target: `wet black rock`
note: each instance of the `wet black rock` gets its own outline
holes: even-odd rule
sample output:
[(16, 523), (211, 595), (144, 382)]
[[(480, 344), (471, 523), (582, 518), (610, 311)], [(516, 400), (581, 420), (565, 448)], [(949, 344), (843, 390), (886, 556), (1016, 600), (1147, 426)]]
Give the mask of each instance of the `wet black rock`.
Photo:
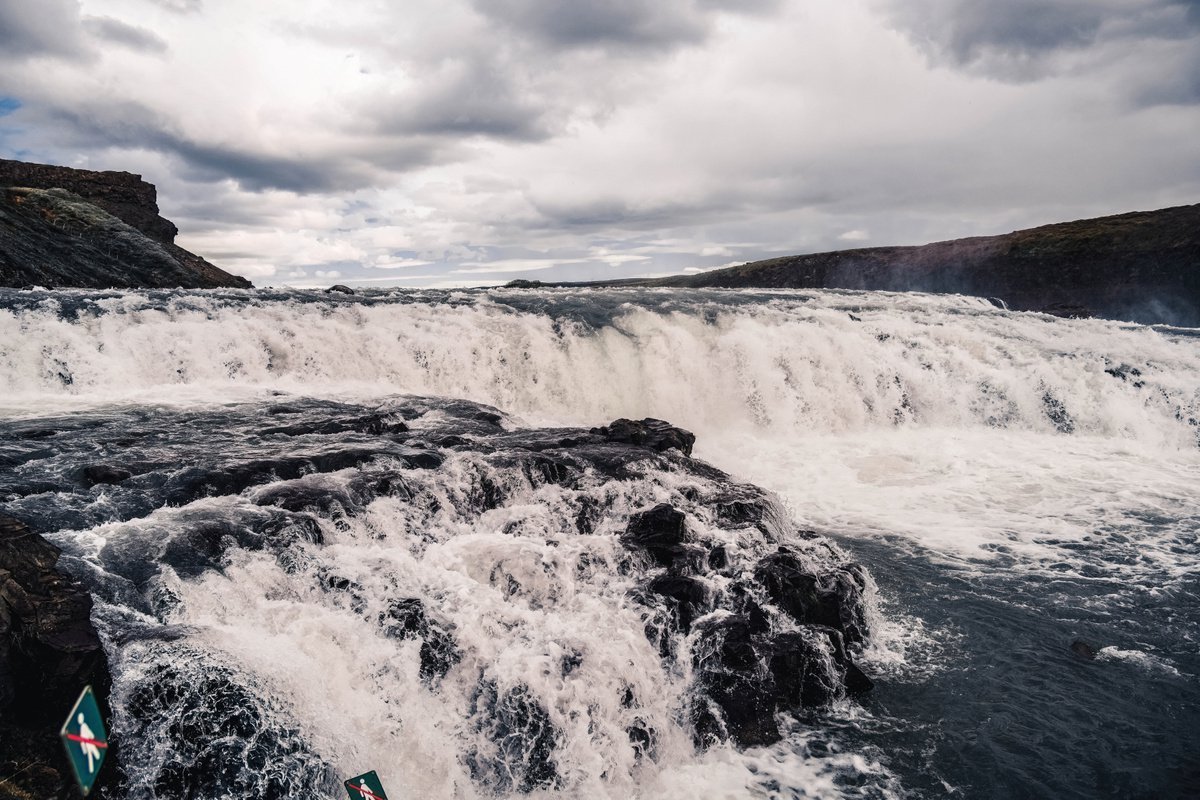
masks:
[(660, 504), (650, 509), (631, 516), (626, 530), (621, 537), (623, 543), (627, 546), (645, 551), (657, 564), (669, 567), (688, 558), (690, 550), (685, 546), (687, 536), (684, 514), (668, 504)]
[[(358, 417), (325, 419), (262, 429), (262, 435), (304, 436), (309, 435), (333, 435), (348, 432), (355, 432), (376, 435), (391, 433), (402, 433), (410, 430), (404, 421), (380, 414), (370, 414)], [(272, 415), (295, 413), (295, 412), (271, 410)]]
[(1082, 640), (1074, 640), (1070, 646), (1070, 650), (1077, 656), (1086, 660), (1091, 660), (1095, 659), (1098, 653), (1097, 649), (1090, 644)]
[(761, 746), (778, 741), (780, 734), (775, 718), (777, 703), (773, 695), (772, 677), (765, 669), (749, 619), (735, 615), (708, 621), (703, 625), (699, 639), (693, 649), (695, 674), (698, 690), (693, 701), (692, 719), (697, 743), (702, 746), (729, 739), (743, 747)]
[[(53, 798), (72, 796), (73, 786), (67, 765), (62, 760), (57, 731), (84, 686), (91, 684), (106, 716), (110, 679), (107, 659), (91, 619), (92, 599), (80, 585), (55, 569), (60, 551), (17, 519), (0, 514), (0, 778), (9, 778), (1, 787), (19, 795)], [(118, 770), (115, 763), (106, 768), (114, 776)]]
[(86, 482), (91, 486), (102, 484), (117, 484), (130, 478), (132, 474), (130, 471), (105, 465), (89, 465), (82, 470), (82, 474)]
[(815, 708), (829, 703), (847, 694), (856, 695), (871, 690), (871, 682), (847, 656), (840, 633), (832, 629), (821, 626), (804, 626), (798, 631), (782, 633), (771, 638), (763, 648), (769, 652), (769, 668), (774, 684), (774, 697), (779, 707), (789, 709)]
[(857, 565), (846, 565), (834, 572), (818, 574), (805, 565), (797, 555), (784, 546), (777, 551), (761, 560), (755, 569), (754, 575), (757, 582), (763, 586), (771, 600), (799, 623), (821, 625), (832, 628), (844, 636), (848, 644), (855, 645), (862, 643), (867, 632), (861, 596), (864, 586), (861, 567)]
[(850, 658), (837, 631), (817, 624), (772, 635), (761, 630), (746, 616), (732, 615), (703, 621), (698, 626), (701, 635), (693, 650), (698, 691), (693, 701), (692, 716), (697, 743), (701, 746), (728, 738), (743, 747), (760, 746), (778, 741), (780, 734), (775, 716), (780, 711), (800, 713), (817, 709), (844, 697), (860, 695), (872, 689), (872, 682)]
[(338, 285), (332, 285), (325, 289), (325, 293), (337, 293), (349, 295), (353, 295), (356, 294), (354, 290), (344, 285), (336, 284)]
[(671, 425), (666, 421), (650, 418), (637, 421), (621, 418), (606, 426), (591, 429), (591, 433), (599, 435), (612, 442), (633, 444), (659, 451), (677, 449), (685, 455), (691, 455), (696, 436), (690, 432)]
[(695, 578), (671, 575), (661, 575), (652, 579), (648, 585), (648, 591), (652, 594), (666, 599), (668, 608), (677, 624), (678, 629), (686, 633), (690, 631), (693, 621), (708, 612), (711, 608), (708, 589), (703, 582)]
[(625, 731), (634, 750), (635, 759), (639, 761), (646, 759), (654, 759), (657, 755), (658, 735), (643, 719), (637, 719)]

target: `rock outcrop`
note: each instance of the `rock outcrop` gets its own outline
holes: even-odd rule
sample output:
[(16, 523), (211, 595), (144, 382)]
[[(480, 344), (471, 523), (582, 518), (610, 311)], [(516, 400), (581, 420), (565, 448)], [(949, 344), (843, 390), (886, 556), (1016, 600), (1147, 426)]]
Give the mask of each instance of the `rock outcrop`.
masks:
[(174, 243), (177, 227), (159, 215), (154, 186), (127, 172), (91, 171), (5, 160), (0, 160), (0, 286), (27, 286), (99, 288), (246, 288), (252, 285), (243, 278), (227, 273)]
[(691, 287), (760, 288), (826, 288), (959, 293), (999, 299), (1014, 310), (1040, 311), (1061, 316), (1096, 316), (1146, 323), (1200, 326), (1200, 208), (1199, 204), (1042, 226), (997, 236), (967, 238), (913, 247), (878, 247), (776, 258), (697, 274), (639, 281), (640, 285)]
[(83, 686), (91, 684), (102, 704), (106, 702), (111, 684), (106, 656), (90, 617), (92, 598), (79, 584), (55, 570), (60, 551), (17, 519), (0, 515), (0, 796), (54, 798), (74, 796), (74, 785), (57, 732)]
[[(695, 436), (660, 419), (619, 420), (598, 428), (516, 428), (494, 409), (465, 401), (399, 396), (372, 406), (300, 398), (191, 412), (133, 409), (34, 422), (0, 420), (14, 465), (37, 461), (38, 483), (10, 483), (7, 493), (36, 530), (81, 530), (111, 522), (105, 544), (91, 556), (99, 568), (85, 576), (104, 609), (136, 608), (113, 623), (114, 664), (138, 666), (118, 673), (116, 691), (123, 723), (122, 765), (163, 797), (298, 796), (297, 785), (333, 793), (327, 768), (296, 730), (282, 724), (250, 680), (211, 658), (180, 617), (175, 581), (191, 582), (247, 558), (272, 560), (317, 608), (336, 608), (356, 616), (378, 634), (371, 647), (400, 643), (413, 658), (413, 675), (429, 688), (457, 694), (468, 739), (461, 756), (481, 794), (571, 791), (573, 776), (562, 768), (568, 740), (588, 729), (625, 732), (602, 746), (631, 761), (656, 761), (668, 726), (679, 726), (698, 745), (762, 746), (779, 740), (784, 717), (811, 716), (872, 686), (858, 666), (870, 638), (865, 610), (872, 587), (867, 572), (825, 536), (797, 529), (773, 496), (688, 456)], [(486, 537), (479, 556), (446, 593), (409, 578), (394, 582), (339, 558), (362, 523), (387, 508), (376, 534), (387, 547), (451, 552), (458, 536)], [(589, 630), (557, 640), (532, 659), (496, 661), (493, 652), (520, 652), (548, 620), (594, 604), (606, 603), (634, 636), (617, 651), (654, 665), (625, 677), (612, 672), (614, 653)], [(691, 676), (670, 715), (648, 690), (659, 673)], [(496, 600), (478, 608), (496, 622), (484, 641), (463, 616), (462, 598), (468, 590)], [(118, 456), (100, 463), (104, 475), (80, 473), (100, 442), (123, 441)], [(276, 763), (267, 775), (252, 766)], [(95, 478), (131, 476), (99, 485)]]

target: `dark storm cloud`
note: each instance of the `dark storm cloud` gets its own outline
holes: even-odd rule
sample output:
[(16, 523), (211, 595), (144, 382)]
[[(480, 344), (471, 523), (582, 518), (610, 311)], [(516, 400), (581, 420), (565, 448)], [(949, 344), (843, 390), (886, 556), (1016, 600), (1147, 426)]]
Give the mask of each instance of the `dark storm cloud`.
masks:
[(536, 100), (520, 88), (514, 69), (500, 69), (474, 54), (467, 54), (462, 57), (443, 59), (420, 75), (416, 96), (403, 96), (384, 106), (383, 112), (375, 112), (383, 131), (448, 137), (479, 136), (505, 140), (532, 141), (546, 138), (549, 134), (546, 122), (547, 104)]
[(0, 59), (45, 56), (74, 58), (86, 55), (80, 28), (79, 5), (75, 0), (38, 0), (34, 3), (27, 0), (0, 0)]
[(752, 0), (748, 3), (725, 0), (662, 0), (648, 3), (641, 0), (598, 0), (586, 3), (572, 3), (559, 0), (476, 0), (475, 6), (481, 13), (519, 33), (565, 48), (595, 46), (662, 47), (702, 41), (709, 32), (713, 12), (722, 11), (741, 13), (762, 11), (775, 7), (775, 0)]
[(1118, 41), (1196, 39), (1200, 34), (1200, 2), (1193, 0), (1010, 0), (1003, 2), (977, 2), (973, 0), (883, 0), (880, 4), (886, 11), (891, 22), (936, 60), (975, 70), (1001, 79), (1021, 81), (1038, 79), (1058, 70), (1055, 56)]
[(118, 148), (151, 150), (177, 159), (182, 163), (181, 176), (187, 180), (201, 183), (231, 179), (250, 192), (277, 189), (303, 194), (351, 190), (368, 186), (381, 179), (380, 167), (402, 171), (436, 162), (438, 148), (431, 142), (391, 142), (377, 151), (331, 155), (287, 155), (267, 154), (229, 145), (199, 142), (179, 132), (155, 111), (136, 101), (100, 104), (76, 104), (71, 107), (43, 110), (43, 116), (61, 140), (57, 144), (85, 148)]
[(139, 51), (162, 53), (168, 49), (167, 43), (157, 35), (145, 29), (131, 25), (111, 17), (84, 16), (81, 22), (85, 30), (94, 37)]
[(370, 182), (365, 169), (353, 161), (339, 158), (285, 157), (238, 150), (232, 147), (198, 143), (160, 130), (147, 136), (145, 142), (161, 152), (178, 157), (186, 164), (185, 178), (198, 182), (234, 179), (242, 188), (254, 191), (277, 189), (302, 193), (330, 192), (355, 188)]

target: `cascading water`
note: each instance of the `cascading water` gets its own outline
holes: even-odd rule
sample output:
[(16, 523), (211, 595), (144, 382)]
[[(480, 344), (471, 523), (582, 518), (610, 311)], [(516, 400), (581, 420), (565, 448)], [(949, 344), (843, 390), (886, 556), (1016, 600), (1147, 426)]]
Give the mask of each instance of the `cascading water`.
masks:
[[(0, 408), (9, 442), (0, 446), (2, 511), (39, 525), (101, 601), (96, 614), (113, 661), (117, 717), (131, 797), (337, 796), (339, 778), (377, 767), (404, 796), (758, 797), (843, 796), (1186, 796), (1200, 770), (1186, 739), (1163, 731), (1200, 726), (1198, 558), (1200, 554), (1200, 339), (1194, 331), (1010, 313), (977, 299), (909, 294), (508, 290), (488, 292), (372, 292), (356, 298), (297, 292), (0, 292)], [(809, 636), (780, 615), (761, 567), (781, 545), (821, 576), (854, 559), (868, 566), (861, 603), (869, 633), (853, 652), (876, 688), (858, 701), (845, 699), (846, 664), (828, 651), (834, 702), (774, 709), (772, 742), (731, 735), (708, 648), (722, 620), (746, 615), (738, 595), (749, 585), (771, 613), (770, 636)], [(621, 417), (664, 419), (697, 433), (697, 457), (779, 494), (749, 528), (710, 511), (735, 483), (664, 460), (601, 476), (594, 460), (531, 478), (528, 463), (503, 454), (533, 448), (523, 426), (593, 427)], [(683, 509), (692, 546), (722, 551), (671, 584), (624, 566), (621, 533), (634, 515), (661, 502)], [(506, 411), (501, 430), (477, 430), (480, 407), (437, 400), (399, 417), (397, 394), (467, 399)], [(80, 485), (80, 465), (112, 462), (134, 476), (116, 485)], [(381, 450), (376, 428), (403, 418), (424, 449), (393, 441)], [(704, 741), (701, 703), (714, 703), (719, 735)], [(1069, 650), (1077, 637), (1093, 642), (1100, 656), (1087, 662)], [(836, 538), (838, 546), (797, 534), (795, 522)], [(784, 663), (755, 638), (760, 668)]]

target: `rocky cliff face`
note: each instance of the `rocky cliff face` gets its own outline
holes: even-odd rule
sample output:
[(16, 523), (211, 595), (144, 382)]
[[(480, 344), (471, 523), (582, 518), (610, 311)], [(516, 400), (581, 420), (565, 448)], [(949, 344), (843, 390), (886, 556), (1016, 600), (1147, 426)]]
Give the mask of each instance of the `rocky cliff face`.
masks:
[(159, 242), (173, 244), (179, 229), (171, 222), (160, 216), (156, 200), (156, 187), (135, 174), (115, 171), (94, 171), (0, 159), (0, 186), (11, 186), (41, 189), (64, 189), (95, 205)]
[(130, 173), (89, 171), (0, 159), (0, 286), (27, 286), (103, 288), (185, 288), (250, 287), (248, 280), (226, 273), (200, 257), (173, 244), (178, 228), (158, 214), (155, 186)]
[(84, 685), (92, 684), (101, 702), (106, 704), (111, 680), (106, 656), (90, 617), (92, 598), (80, 585), (55, 569), (60, 551), (16, 519), (0, 513), (0, 796), (15, 797), (64, 798), (74, 796), (74, 785), (57, 736), (58, 729)]
[(700, 287), (829, 288), (962, 293), (999, 299), (1015, 310), (1043, 311), (1065, 316), (1099, 316), (1140, 322), (1200, 326), (1200, 206), (1195, 205), (1049, 225), (998, 236), (968, 238), (914, 247), (880, 247), (778, 258), (700, 274), (645, 281), (648, 285)]

